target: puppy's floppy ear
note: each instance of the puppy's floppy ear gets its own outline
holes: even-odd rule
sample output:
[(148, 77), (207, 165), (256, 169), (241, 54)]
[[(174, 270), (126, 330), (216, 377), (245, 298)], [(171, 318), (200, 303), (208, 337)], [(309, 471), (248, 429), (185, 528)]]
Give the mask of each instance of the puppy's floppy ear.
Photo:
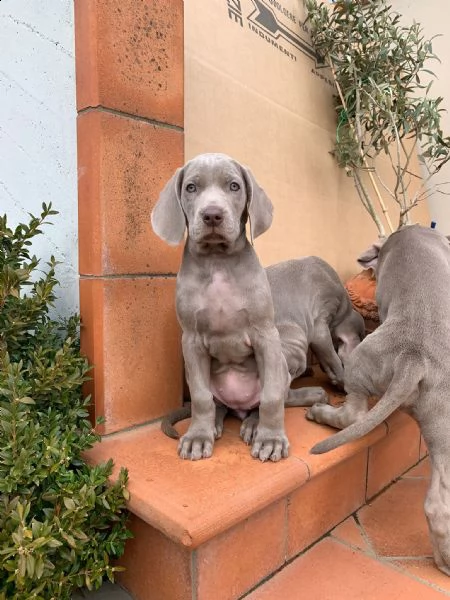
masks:
[(375, 269), (377, 265), (380, 250), (385, 240), (380, 240), (371, 245), (369, 248), (358, 257), (357, 262), (366, 270), (371, 268)]
[(182, 241), (186, 227), (185, 216), (181, 206), (181, 189), (183, 178), (184, 168), (179, 168), (165, 186), (161, 192), (158, 200), (151, 214), (151, 221), (154, 232), (162, 239), (170, 245), (177, 245)]
[(273, 207), (272, 203), (262, 188), (259, 186), (249, 168), (244, 166), (240, 165), (247, 190), (247, 209), (249, 215), (250, 227), (252, 239), (257, 237), (266, 231), (271, 226), (273, 215)]

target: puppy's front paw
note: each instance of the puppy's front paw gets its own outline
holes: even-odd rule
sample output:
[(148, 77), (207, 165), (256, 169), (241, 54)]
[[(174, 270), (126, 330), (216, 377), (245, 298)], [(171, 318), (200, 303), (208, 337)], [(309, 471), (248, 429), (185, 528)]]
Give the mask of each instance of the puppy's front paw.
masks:
[(275, 462), (279, 461), (282, 458), (287, 458), (289, 453), (289, 442), (283, 430), (279, 431), (272, 431), (267, 429), (263, 430), (259, 424), (259, 426), (252, 445), (251, 454), (253, 458), (258, 458), (264, 462), (268, 460)]
[(181, 459), (197, 460), (211, 457), (213, 451), (214, 441), (214, 435), (206, 432), (194, 432), (190, 433), (189, 431), (181, 437), (178, 447), (178, 453)]

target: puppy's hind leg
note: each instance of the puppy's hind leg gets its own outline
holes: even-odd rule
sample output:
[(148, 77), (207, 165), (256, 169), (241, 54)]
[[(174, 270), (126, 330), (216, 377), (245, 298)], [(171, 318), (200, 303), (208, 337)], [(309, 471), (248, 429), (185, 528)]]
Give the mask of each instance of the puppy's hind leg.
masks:
[[(307, 351), (308, 345), (303, 330), (298, 327), (285, 327), (281, 332), (282, 349), (288, 368), (291, 381), (301, 376), (309, 375), (313, 375), (313, 370), (307, 367)], [(328, 396), (324, 389), (318, 386), (308, 386), (294, 389), (290, 388), (285, 403), (285, 407), (302, 407), (311, 406), (317, 403), (328, 403)]]
[[(304, 407), (322, 403), (328, 403), (328, 396), (323, 388), (311, 386), (297, 389), (289, 389), (288, 396), (285, 402), (285, 407)], [(251, 444), (256, 434), (259, 421), (259, 410), (254, 408), (250, 413), (243, 421), (240, 430), (240, 436), (247, 445)]]
[(450, 405), (442, 411), (442, 405), (424, 420), (420, 419), (421, 430), (429, 451), (432, 472), (431, 477), (431, 483), (425, 501), (424, 508), (428, 523), (435, 561), (438, 568), (450, 577), (450, 438), (449, 434), (450, 412)]
[(315, 404), (328, 404), (328, 396), (324, 389), (318, 386), (312, 386), (310, 387), (305, 387), (294, 389), (289, 389), (287, 400), (285, 402), (285, 407), (300, 407), (312, 406)]
[(313, 339), (311, 343), (311, 347), (318, 359), (321, 366), (330, 379), (333, 384), (342, 387), (344, 378), (344, 372), (342, 363), (334, 348), (332, 338), (327, 323), (317, 323)]
[(222, 437), (224, 426), (224, 420), (226, 416), (228, 411), (227, 407), (221, 404), (216, 404), (215, 411), (215, 420), (214, 435), (215, 439), (219, 439)]
[(309, 408), (306, 414), (306, 419), (322, 424), (328, 425), (338, 429), (343, 429), (361, 419), (367, 413), (368, 407), (368, 400), (367, 395), (351, 392), (346, 396), (346, 400), (343, 405), (337, 407), (325, 404), (316, 404)]
[(259, 409), (257, 408), (252, 410), (248, 416), (243, 420), (240, 430), (240, 435), (243, 441), (248, 445), (252, 443), (257, 431), (257, 427), (259, 422)]

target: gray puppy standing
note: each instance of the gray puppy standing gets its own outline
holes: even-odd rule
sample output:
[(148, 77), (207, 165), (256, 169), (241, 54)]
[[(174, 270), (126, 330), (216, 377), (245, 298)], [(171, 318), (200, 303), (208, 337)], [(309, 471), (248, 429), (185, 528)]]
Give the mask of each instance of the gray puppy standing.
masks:
[(289, 443), (284, 431), (284, 403), (287, 398), (290, 380), (287, 365), (282, 353), (279, 334), (274, 324), (274, 310), (267, 276), (246, 236), (246, 223), (249, 219), (252, 238), (256, 238), (268, 229), (272, 221), (272, 204), (249, 170), (224, 154), (202, 154), (178, 170), (166, 185), (152, 213), (152, 225), (156, 234), (171, 245), (181, 243), (187, 226), (187, 236), (182, 263), (177, 279), (176, 305), (178, 318), (182, 329), (182, 347), (192, 404), (192, 421), (186, 434), (179, 441), (178, 452), (181, 458), (199, 459), (211, 457), (215, 437), (219, 437), (227, 406), (244, 416), (258, 405), (260, 418), (256, 433), (252, 438), (251, 455), (256, 458), (275, 461), (288, 456)]
[[(360, 257), (359, 261), (363, 266), (376, 268), (377, 286), (376, 298), (382, 324), (356, 348), (347, 361), (345, 373), (345, 389), (348, 395), (345, 404), (339, 408), (315, 404), (307, 413), (308, 418), (343, 430), (313, 447), (311, 452), (315, 454), (326, 452), (368, 433), (399, 407), (411, 414), (418, 422), (429, 451), (432, 471), (431, 482), (425, 502), (425, 511), (429, 526), (435, 561), (440, 570), (450, 576), (450, 312), (450, 250), (447, 238), (431, 229), (415, 225), (402, 228), (390, 236), (382, 247), (375, 245)], [(371, 394), (381, 398), (368, 413), (367, 399)]]

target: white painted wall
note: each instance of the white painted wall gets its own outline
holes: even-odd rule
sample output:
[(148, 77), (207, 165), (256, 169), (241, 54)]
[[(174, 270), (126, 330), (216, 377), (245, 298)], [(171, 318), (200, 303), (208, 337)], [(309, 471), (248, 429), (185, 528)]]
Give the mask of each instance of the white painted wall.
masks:
[(45, 262), (52, 254), (63, 263), (58, 269), (58, 277), (62, 285), (58, 292), (57, 312), (66, 315), (78, 310), (77, 203), (76, 127), (74, 37), (73, 0), (53, 0), (46, 2), (35, 0), (0, 0), (0, 214), (6, 213), (11, 225), (26, 221), (28, 212), (39, 215), (42, 202), (53, 202), (53, 207), (61, 213), (52, 218), (54, 225), (45, 228), (45, 233), (33, 247), (33, 252)]
[[(405, 25), (417, 21), (422, 25), (426, 38), (430, 39), (436, 35), (440, 35), (433, 42), (433, 50), (440, 60), (430, 62), (428, 68), (434, 72), (437, 78), (434, 82), (430, 91), (430, 96), (434, 97), (443, 96), (442, 108), (447, 111), (442, 115), (441, 122), (442, 128), (445, 136), (450, 135), (450, 79), (448, 75), (450, 68), (450, 19), (448, 15), (448, 0), (391, 0), (392, 8), (402, 15)], [(450, 234), (450, 195), (434, 194), (429, 201), (430, 217), (437, 222), (437, 228), (446, 235)], [(430, 182), (430, 184), (450, 182), (450, 161), (441, 170)], [(450, 185), (440, 188), (450, 193)]]

